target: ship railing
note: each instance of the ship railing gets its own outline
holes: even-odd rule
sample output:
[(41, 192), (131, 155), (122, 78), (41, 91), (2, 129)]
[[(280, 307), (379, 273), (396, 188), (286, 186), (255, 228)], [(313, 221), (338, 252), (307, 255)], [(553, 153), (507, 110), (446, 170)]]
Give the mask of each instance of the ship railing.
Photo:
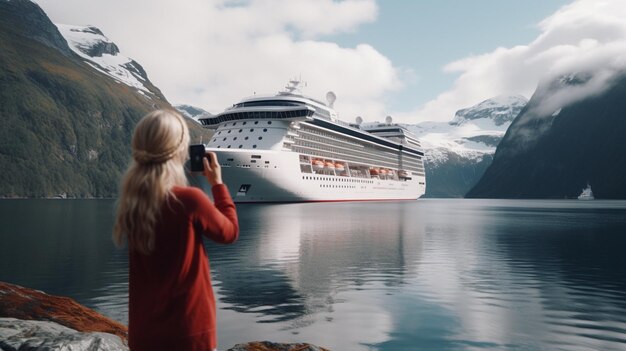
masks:
[(303, 121), (311, 118), (316, 111), (310, 107), (306, 106), (282, 107), (270, 107), (240, 108), (227, 111), (217, 115), (199, 119), (200, 123), (206, 128), (215, 129), (221, 124), (227, 122), (239, 120), (251, 120), (266, 119), (275, 120), (298, 121)]

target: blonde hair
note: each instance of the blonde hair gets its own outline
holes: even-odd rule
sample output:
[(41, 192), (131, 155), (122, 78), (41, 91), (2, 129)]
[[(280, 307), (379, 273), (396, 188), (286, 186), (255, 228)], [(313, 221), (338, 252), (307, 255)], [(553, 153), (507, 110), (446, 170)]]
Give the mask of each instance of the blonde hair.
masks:
[(187, 186), (187, 181), (183, 165), (187, 157), (187, 146), (189, 142), (189, 130), (184, 120), (177, 112), (166, 110), (156, 110), (146, 115), (140, 120), (135, 129), (132, 140), (132, 160), (122, 179), (120, 195), (118, 200), (116, 218), (113, 233), (113, 241), (119, 248), (127, 241), (130, 249), (147, 255), (154, 250), (155, 240), (154, 236), (155, 228), (162, 207), (168, 196), (172, 195), (171, 191), (174, 186)]

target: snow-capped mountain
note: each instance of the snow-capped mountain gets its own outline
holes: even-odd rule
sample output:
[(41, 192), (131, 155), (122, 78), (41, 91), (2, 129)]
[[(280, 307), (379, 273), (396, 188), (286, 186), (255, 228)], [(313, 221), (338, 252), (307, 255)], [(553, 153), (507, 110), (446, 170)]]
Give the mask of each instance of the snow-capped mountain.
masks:
[(484, 101), (472, 107), (459, 110), (451, 122), (426, 122), (407, 126), (418, 138), (426, 152), (427, 162), (434, 166), (446, 162), (449, 153), (454, 153), (463, 158), (470, 159), (479, 159), (485, 154), (493, 154), (499, 142), (506, 132), (512, 121), (524, 107), (528, 100), (522, 96), (500, 96)]
[[(48, 197), (60, 195), (70, 197), (115, 197), (118, 193), (119, 179), (128, 161), (130, 139), (135, 125), (143, 115), (156, 109), (173, 107), (149, 80), (140, 65), (119, 53), (119, 48), (94, 27), (56, 26), (37, 4), (28, 0), (0, 1), (0, 112), (3, 133), (0, 151), (0, 197)], [(188, 121), (191, 140), (208, 139), (211, 134), (195, 122)]]
[(121, 54), (119, 49), (116, 44), (107, 38), (98, 28), (91, 26), (81, 26), (61, 24), (55, 24), (68, 43), (69, 47), (87, 63), (95, 69), (111, 77), (121, 83), (137, 89), (139, 93), (149, 98), (155, 95), (161, 95), (160, 91), (154, 87), (149, 80), (145, 71), (141, 65), (132, 59)]
[(452, 125), (461, 125), (470, 121), (485, 119), (486, 118), (493, 121), (496, 126), (501, 126), (504, 124), (510, 124), (519, 113), (523, 107), (527, 104), (528, 100), (523, 96), (519, 95), (511, 96), (502, 95), (489, 99), (469, 108), (462, 109), (456, 112), (455, 117), (450, 123)]
[(182, 115), (191, 119), (199, 123), (199, 118), (212, 116), (212, 114), (205, 110), (201, 108), (195, 106), (184, 104), (176, 104), (178, 105), (173, 105)]
[(512, 121), (520, 112), (528, 101), (524, 96), (498, 96), (484, 101), (474, 106), (457, 111), (453, 120), (449, 122), (425, 122), (414, 125), (405, 126), (417, 136), (421, 143), (426, 155), (427, 189), (426, 197), (462, 197), (475, 183), (490, 164), (498, 144), (505, 134)]
[(480, 180), (465, 196), (476, 198), (576, 198), (587, 184), (591, 184), (596, 199), (626, 199), (626, 193), (626, 144), (623, 139), (626, 134), (626, 98), (626, 75), (624, 71), (605, 72), (602, 67), (594, 67), (593, 70), (582, 70), (546, 79), (540, 83), (524, 110), (515, 119), (499, 145), (493, 161)]

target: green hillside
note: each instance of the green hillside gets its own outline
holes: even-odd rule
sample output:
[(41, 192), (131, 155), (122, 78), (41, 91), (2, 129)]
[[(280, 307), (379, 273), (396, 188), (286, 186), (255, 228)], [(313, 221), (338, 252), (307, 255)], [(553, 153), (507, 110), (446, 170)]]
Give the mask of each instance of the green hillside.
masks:
[[(0, 148), (0, 197), (48, 197), (66, 193), (68, 197), (111, 197), (116, 195), (119, 178), (130, 157), (129, 143), (134, 124), (146, 113), (156, 108), (171, 108), (158, 89), (154, 88), (155, 97), (151, 100), (91, 68), (71, 52), (54, 26), (37, 5), (25, 0), (15, 0), (10, 2), (0, 1)], [(200, 126), (192, 126), (194, 135), (202, 132)]]

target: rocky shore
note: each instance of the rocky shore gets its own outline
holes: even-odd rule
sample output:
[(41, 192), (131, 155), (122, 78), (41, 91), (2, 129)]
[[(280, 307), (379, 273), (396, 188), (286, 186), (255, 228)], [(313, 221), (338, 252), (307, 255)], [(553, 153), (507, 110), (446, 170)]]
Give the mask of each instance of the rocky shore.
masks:
[[(98, 313), (78, 303), (71, 298), (50, 295), (43, 292), (3, 282), (0, 282), (0, 350), (8, 351), (27, 350), (60, 350), (89, 351), (128, 350), (127, 341), (127, 327)], [(263, 341), (238, 344), (227, 351), (329, 351), (326, 349), (305, 343), (288, 344)]]

